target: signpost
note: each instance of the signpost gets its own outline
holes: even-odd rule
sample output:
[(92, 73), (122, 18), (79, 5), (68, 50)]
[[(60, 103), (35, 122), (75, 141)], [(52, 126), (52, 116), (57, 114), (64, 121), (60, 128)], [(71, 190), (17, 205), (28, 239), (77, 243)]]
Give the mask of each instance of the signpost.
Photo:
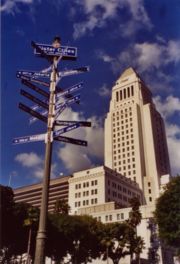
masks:
[(37, 134), (39, 135), (35, 135), (20, 137), (13, 139), (13, 144), (17, 144), (28, 143), (39, 141), (41, 141), (45, 140), (45, 135), (47, 134)]
[(47, 122), (47, 117), (40, 114), (29, 107), (21, 103), (19, 103), (19, 108), (24, 111), (30, 114), (35, 117), (44, 122)]
[(22, 89), (20, 90), (20, 94), (24, 96), (40, 106), (46, 109), (48, 109), (48, 104), (47, 103), (42, 101), (34, 96), (27, 92)]
[[(35, 260), (33, 264), (45, 264), (45, 256), (46, 230), (48, 206), (49, 188), (50, 175), (52, 152), (53, 142), (54, 140), (66, 143), (75, 144), (81, 146), (87, 146), (87, 141), (66, 137), (62, 134), (64, 134), (80, 127), (90, 127), (92, 123), (84, 121), (65, 121), (57, 120), (58, 116), (69, 106), (74, 103), (79, 103), (80, 99), (80, 95), (73, 95), (71, 94), (82, 88), (83, 83), (81, 82), (71, 87), (64, 91), (60, 88), (57, 87), (58, 81), (63, 77), (81, 73), (89, 71), (89, 67), (83, 67), (59, 72), (57, 67), (60, 60), (75, 60), (77, 57), (77, 47), (61, 46), (61, 41), (59, 37), (55, 37), (52, 45), (40, 44), (33, 42), (31, 43), (34, 49), (34, 54), (39, 57), (43, 57), (49, 61), (51, 65), (48, 69), (39, 72), (35, 71), (18, 71), (16, 76), (18, 77), (25, 86), (35, 91), (46, 98), (46, 99), (41, 100), (26, 91), (21, 89), (20, 94), (37, 104), (35, 106), (29, 107), (19, 102), (19, 108), (32, 116), (29, 122), (34, 122), (37, 118), (47, 124), (47, 132), (42, 134), (14, 138), (13, 144), (21, 144), (40, 141), (44, 140), (46, 145), (44, 174), (42, 186), (42, 198), (41, 203), (39, 225), (36, 242)], [(49, 88), (49, 92), (45, 91), (32, 83), (44, 86)], [(50, 82), (44, 82), (38, 78), (49, 78)], [(62, 126), (62, 128), (54, 131), (55, 126)], [(45, 109), (40, 113), (34, 110), (42, 109), (41, 108)], [(62, 100), (66, 98), (62, 103), (59, 102), (60, 98)]]
[(77, 56), (77, 48), (75, 47), (63, 46), (59, 46), (61, 47), (56, 48), (51, 45), (35, 43), (36, 42), (32, 42), (32, 46), (34, 47), (34, 54), (41, 57), (45, 57), (47, 56), (52, 57), (57, 56), (62, 56), (62, 59), (65, 60), (76, 60)]
[(85, 141), (77, 139), (66, 137), (62, 136), (58, 136), (58, 137), (53, 138), (58, 141), (64, 142), (65, 143), (69, 143), (82, 146), (87, 146), (88, 142), (87, 144), (87, 141)]
[(33, 90), (47, 98), (49, 98), (49, 93), (38, 87), (33, 84), (29, 81), (25, 80), (22, 80), (22, 84), (26, 85), (27, 87)]

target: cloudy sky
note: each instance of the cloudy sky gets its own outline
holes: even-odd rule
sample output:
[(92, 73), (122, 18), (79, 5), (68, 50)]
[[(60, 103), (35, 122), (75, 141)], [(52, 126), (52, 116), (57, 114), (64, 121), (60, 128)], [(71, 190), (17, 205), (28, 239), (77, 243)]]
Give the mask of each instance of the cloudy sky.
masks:
[(12, 138), (46, 132), (46, 126), (39, 121), (29, 125), (29, 115), (18, 109), (18, 103), (22, 102), (28, 106), (32, 106), (31, 102), (21, 96), (19, 91), (22, 86), (16, 76), (16, 71), (22, 69), (39, 71), (48, 67), (48, 63), (44, 59), (36, 58), (31, 47), (31, 41), (33, 40), (39, 43), (49, 44), (55, 35), (61, 35), (62, 45), (74, 46), (78, 48), (78, 61), (62, 61), (59, 66), (60, 70), (89, 65), (92, 70), (88, 73), (64, 78), (59, 85), (63, 88), (67, 88), (80, 81), (84, 81), (84, 87), (81, 92), (81, 104), (72, 106), (72, 109), (66, 109), (60, 118), (70, 120), (91, 120), (93, 124), (92, 128), (80, 128), (72, 132), (73, 137), (88, 140), (89, 144), (88, 148), (55, 142), (53, 147), (52, 178), (61, 175), (68, 175), (73, 172), (103, 164), (103, 133), (104, 119), (109, 108), (109, 101), (113, 84), (126, 67), (133, 66), (152, 90), (155, 103), (165, 120), (168, 144), (173, 176), (180, 172), (180, 73), (180, 25), (179, 21), (180, 7), (180, 0), (150, 0), (146, 1), (140, 0), (35, 0), (1, 0), (1, 7), (1, 111), (1, 138), (2, 142), (1, 153), (1, 183), (6, 185), (10, 182), (11, 186), (16, 187), (34, 183), (40, 181), (43, 173), (45, 144), (41, 142), (12, 146)]

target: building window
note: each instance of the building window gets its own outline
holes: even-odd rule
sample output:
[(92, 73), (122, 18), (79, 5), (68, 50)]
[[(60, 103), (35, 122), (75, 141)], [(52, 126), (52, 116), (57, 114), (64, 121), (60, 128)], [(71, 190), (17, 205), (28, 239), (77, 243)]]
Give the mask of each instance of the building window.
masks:
[(108, 220), (108, 216), (106, 214), (105, 219), (106, 223)]
[(121, 213), (121, 219), (124, 219), (124, 213)]
[(116, 92), (116, 101), (119, 101), (119, 94), (120, 93)]
[(122, 90), (120, 90), (120, 100), (122, 100)]
[(126, 99), (126, 89), (123, 90), (124, 94), (124, 99)]
[(127, 192), (126, 188), (123, 188), (123, 192), (126, 193)]
[(134, 96), (134, 88), (135, 87), (131, 86), (131, 95)]
[(152, 202), (152, 197), (149, 197), (149, 201)]
[(109, 220), (112, 221), (112, 215), (109, 215)]
[(128, 96), (129, 98), (130, 96), (130, 87), (127, 88)]

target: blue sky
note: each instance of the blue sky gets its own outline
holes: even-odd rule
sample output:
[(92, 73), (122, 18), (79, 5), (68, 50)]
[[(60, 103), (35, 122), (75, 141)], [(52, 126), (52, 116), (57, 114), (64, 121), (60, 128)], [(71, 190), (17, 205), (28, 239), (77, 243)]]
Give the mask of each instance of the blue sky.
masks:
[(89, 65), (92, 70), (88, 73), (65, 78), (60, 83), (61, 87), (65, 88), (84, 80), (84, 88), (81, 92), (81, 104), (66, 110), (60, 118), (70, 120), (91, 120), (94, 126), (90, 129), (79, 128), (71, 133), (73, 137), (88, 140), (89, 144), (88, 148), (55, 142), (53, 147), (52, 178), (61, 175), (67, 175), (75, 171), (92, 167), (103, 164), (103, 131), (104, 119), (109, 108), (109, 101), (113, 84), (126, 67), (133, 66), (151, 89), (157, 107), (165, 119), (170, 158), (173, 176), (180, 172), (180, 93), (179, 89), (180, 77), (180, 25), (179, 21), (180, 7), (180, 0), (150, 0), (146, 1), (140, 0), (73, 0), (69, 1), (61, 0), (1, 0), (1, 116), (1, 183), (7, 185), (11, 176), (11, 186), (16, 187), (39, 182), (43, 174), (43, 165), (45, 146), (44, 142), (16, 145), (11, 145), (14, 137), (44, 133), (47, 127), (40, 121), (29, 126), (29, 115), (18, 109), (18, 105), (20, 101), (27, 105), (32, 106), (31, 102), (21, 96), (19, 92), (20, 88), (24, 88), (16, 77), (16, 71), (21, 69), (32, 70), (41, 70), (47, 68), (48, 64), (44, 59), (36, 58), (30, 44), (32, 40), (41, 43), (49, 44), (55, 35), (61, 35), (62, 45), (74, 46), (78, 48), (78, 61), (64, 61), (59, 64), (60, 69), (69, 69), (81, 66)]

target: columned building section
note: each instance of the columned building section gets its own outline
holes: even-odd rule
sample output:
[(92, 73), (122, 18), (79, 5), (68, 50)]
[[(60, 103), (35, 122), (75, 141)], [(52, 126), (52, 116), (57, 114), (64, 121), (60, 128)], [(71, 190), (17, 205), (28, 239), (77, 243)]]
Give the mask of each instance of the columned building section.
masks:
[[(56, 200), (60, 199), (64, 200), (68, 203), (69, 184), (68, 183), (70, 176), (64, 176), (66, 177), (62, 177), (55, 179), (51, 179), (50, 181), (49, 192), (48, 211), (50, 212), (54, 211), (55, 207), (55, 204)], [(41, 204), (42, 186), (41, 182), (40, 184), (36, 184), (18, 188), (13, 190), (14, 192), (14, 198), (15, 202), (23, 202), (28, 203), (33, 206), (38, 207), (40, 208)]]
[(146, 199), (146, 203), (151, 204), (159, 196), (160, 182), (162, 176), (165, 175), (170, 174), (170, 169), (166, 138), (163, 120), (159, 113), (157, 111), (152, 101), (152, 95), (150, 91), (143, 82), (133, 68), (127, 68), (117, 81), (112, 90), (112, 98), (110, 104), (110, 109), (105, 122), (105, 166), (107, 166), (138, 183), (140, 187), (143, 191)]

